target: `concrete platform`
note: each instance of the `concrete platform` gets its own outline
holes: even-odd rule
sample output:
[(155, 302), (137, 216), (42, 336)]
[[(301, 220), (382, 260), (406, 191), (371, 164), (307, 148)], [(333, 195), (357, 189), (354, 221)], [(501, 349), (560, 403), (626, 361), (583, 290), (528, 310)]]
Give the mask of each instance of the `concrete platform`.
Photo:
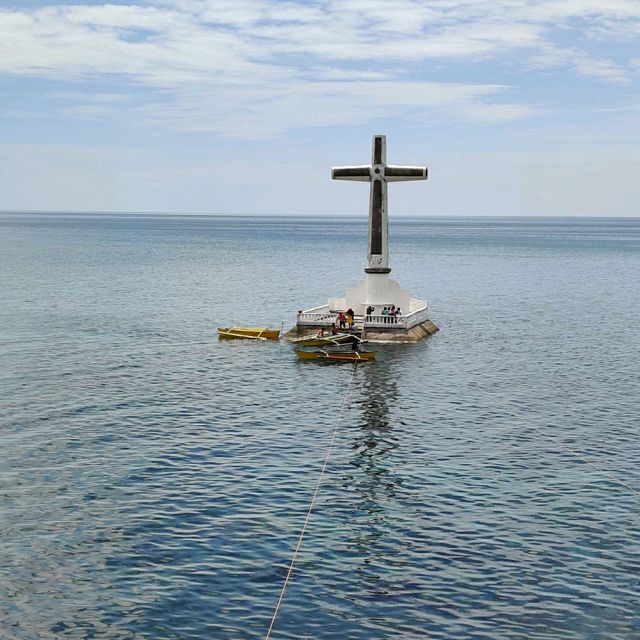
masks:
[(372, 343), (415, 343), (427, 337), (436, 333), (440, 329), (430, 319), (406, 330), (376, 328), (369, 330), (363, 332), (362, 339)]
[[(369, 329), (362, 332), (361, 338), (372, 343), (389, 344), (396, 343), (400, 344), (407, 343), (415, 343), (427, 337), (436, 333), (439, 329), (430, 319), (406, 330), (388, 328), (390, 329), (381, 328)], [(317, 332), (317, 328), (311, 329), (308, 327), (298, 327), (297, 325), (283, 334), (283, 338), (287, 340), (292, 340), (306, 336), (315, 336)]]

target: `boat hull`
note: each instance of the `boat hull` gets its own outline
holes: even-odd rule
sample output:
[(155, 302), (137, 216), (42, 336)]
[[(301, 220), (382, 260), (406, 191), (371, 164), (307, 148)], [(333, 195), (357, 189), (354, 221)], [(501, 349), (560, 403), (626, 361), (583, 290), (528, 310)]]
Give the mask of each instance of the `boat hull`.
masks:
[(302, 338), (292, 341), (295, 345), (311, 347), (320, 346), (328, 346), (347, 343), (353, 340), (353, 334), (339, 333), (339, 334), (320, 337), (315, 336), (311, 337)]
[(279, 339), (280, 331), (265, 328), (255, 327), (229, 327), (227, 328), (218, 328), (218, 337), (221, 339), (248, 339), (271, 340), (275, 340)]
[(375, 359), (376, 353), (371, 351), (367, 352), (356, 352), (352, 351), (338, 352), (310, 351), (296, 350), (295, 352), (299, 359), (304, 360), (339, 361), (357, 362), (364, 361), (371, 361)]

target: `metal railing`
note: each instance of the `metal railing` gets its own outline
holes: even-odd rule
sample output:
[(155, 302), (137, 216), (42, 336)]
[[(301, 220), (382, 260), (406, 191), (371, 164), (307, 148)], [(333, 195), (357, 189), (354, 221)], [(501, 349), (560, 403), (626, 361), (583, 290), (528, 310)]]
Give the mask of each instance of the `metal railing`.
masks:
[(296, 325), (323, 326), (331, 326), (332, 323), (336, 322), (336, 314), (330, 312), (326, 306), (324, 311), (310, 310), (297, 313)]
[[(355, 316), (355, 322), (356, 326), (361, 326), (364, 320), (364, 328), (389, 328), (408, 329), (429, 319), (428, 306), (426, 305), (407, 314), (391, 315), (372, 314), (364, 316)], [(337, 313), (330, 311), (328, 305), (304, 311), (300, 311), (297, 315), (296, 322), (297, 326), (312, 326), (316, 327), (323, 326), (328, 327), (337, 322)]]
[(365, 316), (364, 327), (396, 327), (398, 328), (405, 327), (405, 315), (374, 315), (370, 314)]
[(429, 319), (428, 307), (425, 303), (425, 306), (419, 308), (406, 315), (400, 314), (395, 316), (389, 315), (369, 315), (365, 316), (364, 327), (369, 328), (379, 327), (380, 328), (397, 328), (408, 329)]

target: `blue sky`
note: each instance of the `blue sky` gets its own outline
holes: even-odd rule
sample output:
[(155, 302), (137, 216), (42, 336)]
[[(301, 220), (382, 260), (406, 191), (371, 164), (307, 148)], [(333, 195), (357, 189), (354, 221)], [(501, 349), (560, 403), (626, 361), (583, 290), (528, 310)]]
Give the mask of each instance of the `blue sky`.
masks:
[(390, 186), (390, 212), (415, 215), (640, 215), (640, 93), (640, 0), (332, 0), (277, 2), (267, 0), (116, 0), (107, 4), (95, 1), (0, 0), (0, 210), (132, 211), (319, 214), (366, 213), (369, 193), (364, 185), (330, 181), (330, 166), (369, 162), (371, 135), (386, 133), (391, 164), (428, 164), (430, 180)]

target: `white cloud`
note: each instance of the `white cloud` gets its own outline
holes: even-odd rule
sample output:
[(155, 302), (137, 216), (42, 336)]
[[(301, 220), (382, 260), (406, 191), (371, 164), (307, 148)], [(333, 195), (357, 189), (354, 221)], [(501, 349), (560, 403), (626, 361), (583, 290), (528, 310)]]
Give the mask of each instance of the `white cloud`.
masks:
[(188, 78), (201, 71), (224, 73), (255, 71), (259, 73), (278, 65), (297, 72), (307, 61), (295, 61), (286, 56), (296, 55), (350, 62), (444, 58), (476, 59), (480, 56), (498, 55), (527, 48), (534, 54), (554, 46), (554, 31), (569, 28), (585, 39), (596, 33), (640, 30), (640, 4), (621, 0), (605, 3), (582, 0), (573, 2), (568, 0), (493, 2), (486, 0), (471, 2), (421, 2), (417, 0), (397, 0), (391, 5), (385, 0), (347, 0), (319, 3), (219, 0), (214, 2), (177, 0), (136, 5), (62, 6), (30, 11), (2, 11), (3, 38), (0, 42), (0, 68), (13, 73), (116, 72), (136, 74), (160, 65), (183, 70)]
[[(546, 46), (542, 51), (531, 58), (530, 63), (535, 67), (550, 69), (566, 68), (572, 70), (576, 75), (595, 78), (615, 83), (626, 83), (630, 81), (630, 74), (628, 69), (622, 67), (611, 60), (595, 58), (578, 49), (573, 48)], [(627, 62), (628, 67), (632, 66), (633, 60)]]
[(506, 122), (525, 118), (540, 112), (540, 108), (527, 105), (502, 103), (488, 104), (479, 103), (461, 108), (461, 112), (465, 114), (469, 120), (487, 123)]
[(576, 72), (581, 75), (597, 78), (618, 83), (626, 83), (630, 81), (628, 72), (610, 60), (590, 58), (584, 55), (577, 55), (573, 60), (573, 65)]
[[(363, 80), (347, 82), (298, 82), (294, 85), (236, 87), (233, 92), (221, 91), (202, 92), (198, 89), (183, 91), (177, 100), (169, 103), (151, 102), (141, 105), (130, 105), (127, 109), (128, 116), (143, 126), (155, 128), (168, 126), (171, 130), (186, 132), (205, 132), (237, 138), (260, 138), (283, 134), (292, 129), (407, 120), (422, 121), (427, 113), (441, 121), (464, 120), (487, 122), (508, 121), (529, 116), (535, 112), (531, 106), (498, 102), (506, 88), (495, 85), (477, 85)], [(75, 108), (67, 115), (89, 117), (101, 115), (109, 105), (93, 102), (89, 95), (81, 108)], [(113, 105), (120, 111), (123, 105)]]
[[(446, 63), (465, 64), (470, 71), (481, 62), (508, 60), (514, 69), (543, 68), (616, 83), (627, 81), (633, 53), (618, 53), (618, 59), (601, 54), (598, 43), (607, 34), (607, 45), (640, 31), (640, 2), (633, 0), (509, 0), (501, 2), (490, 0), (329, 0), (320, 2), (249, 0), (132, 0), (131, 4), (63, 5), (32, 10), (0, 10), (0, 73), (75, 82), (79, 87), (99, 77), (117, 86), (113, 93), (135, 93), (136, 86), (154, 89), (125, 106), (97, 104), (96, 98), (70, 99), (64, 114), (100, 119), (120, 107), (139, 121), (162, 122), (180, 130), (199, 130), (247, 136), (280, 133), (290, 128), (365, 122), (383, 117), (392, 107), (410, 118), (447, 111), (452, 118), (500, 122), (526, 117), (536, 112), (535, 105), (506, 103), (506, 89), (490, 79), (481, 85), (467, 72), (467, 82), (428, 82), (432, 70)], [(567, 47), (558, 34), (569, 34), (581, 44)]]

